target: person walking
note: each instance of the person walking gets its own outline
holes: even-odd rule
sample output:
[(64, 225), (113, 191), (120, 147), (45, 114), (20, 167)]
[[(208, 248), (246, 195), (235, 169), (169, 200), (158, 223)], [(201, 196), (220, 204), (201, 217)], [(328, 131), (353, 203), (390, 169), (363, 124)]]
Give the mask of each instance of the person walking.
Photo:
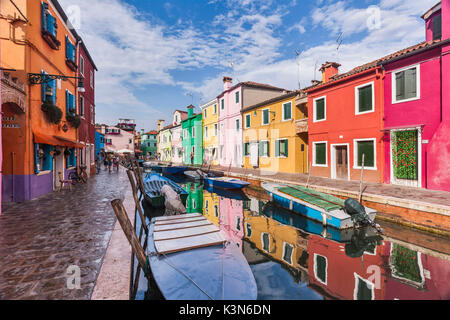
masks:
[(194, 165), (194, 153), (192, 150), (190, 156), (191, 160), (191, 164)]

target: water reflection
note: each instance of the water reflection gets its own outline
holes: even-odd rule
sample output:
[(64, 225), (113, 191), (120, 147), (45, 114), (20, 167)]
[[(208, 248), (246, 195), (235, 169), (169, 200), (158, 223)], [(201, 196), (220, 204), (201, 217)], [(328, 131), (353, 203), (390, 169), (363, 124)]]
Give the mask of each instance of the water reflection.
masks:
[[(322, 299), (374, 299), (378, 300), (391, 299), (450, 299), (450, 273), (449, 256), (429, 250), (422, 251), (414, 245), (393, 240), (388, 241), (379, 236), (370, 227), (356, 231), (352, 229), (342, 231), (331, 228), (325, 228), (320, 224), (273, 205), (262, 199), (243, 193), (228, 192), (209, 188), (205, 189), (201, 183), (187, 182), (178, 182), (190, 193), (186, 204), (188, 213), (199, 212), (215, 224), (233, 241), (238, 244), (250, 265), (258, 285), (258, 299), (294, 299), (301, 300)], [(146, 213), (154, 214), (148, 207)]]

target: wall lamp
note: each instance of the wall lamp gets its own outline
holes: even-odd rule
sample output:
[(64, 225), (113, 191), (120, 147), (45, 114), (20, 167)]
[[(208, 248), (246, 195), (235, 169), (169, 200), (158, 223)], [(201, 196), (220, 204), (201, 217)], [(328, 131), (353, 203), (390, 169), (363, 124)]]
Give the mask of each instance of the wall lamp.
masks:
[(49, 82), (55, 80), (59, 79), (60, 80), (66, 81), (69, 79), (78, 79), (78, 84), (77, 88), (79, 92), (85, 92), (85, 88), (83, 82), (83, 78), (79, 77), (74, 77), (57, 75), (53, 75), (41, 73), (28, 73), (28, 78), (30, 85), (41, 84)]

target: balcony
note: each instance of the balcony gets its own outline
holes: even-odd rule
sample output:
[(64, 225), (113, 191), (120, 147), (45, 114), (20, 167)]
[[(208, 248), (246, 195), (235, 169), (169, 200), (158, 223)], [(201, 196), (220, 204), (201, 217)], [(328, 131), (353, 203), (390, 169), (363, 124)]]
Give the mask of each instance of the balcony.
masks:
[(308, 131), (308, 118), (303, 119), (297, 120), (296, 121), (296, 134), (307, 133)]

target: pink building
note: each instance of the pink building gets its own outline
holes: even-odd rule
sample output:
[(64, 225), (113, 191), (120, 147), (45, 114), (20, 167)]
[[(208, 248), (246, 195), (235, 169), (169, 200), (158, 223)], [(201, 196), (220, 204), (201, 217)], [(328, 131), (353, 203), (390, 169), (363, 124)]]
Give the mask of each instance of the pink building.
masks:
[(232, 86), (232, 79), (228, 77), (223, 77), (224, 87), (224, 91), (217, 97), (219, 108), (219, 165), (226, 166), (239, 167), (243, 165), (242, 156), (243, 142), (242, 144), (243, 128), (242, 117), (241, 112), (242, 108), (248, 107), (281, 95), (287, 92), (283, 89), (274, 87), (269, 85), (252, 82), (245, 82)]
[(384, 182), (394, 184), (450, 191), (450, 50), (450, 0), (443, 0), (425, 13), (422, 17), (425, 21), (426, 29), (426, 41), (401, 51), (381, 63), (384, 69), (385, 75), (384, 87), (385, 111), (385, 169)]
[(134, 133), (126, 131), (117, 127), (109, 126), (103, 124), (103, 125), (96, 127), (96, 130), (101, 133), (105, 136), (105, 152), (124, 153), (130, 153), (134, 154)]
[(242, 240), (244, 235), (243, 222), (243, 202), (238, 200), (220, 197), (219, 205), (220, 211), (220, 217), (219, 226), (222, 231), (226, 233), (229, 238), (241, 248), (242, 248)]

